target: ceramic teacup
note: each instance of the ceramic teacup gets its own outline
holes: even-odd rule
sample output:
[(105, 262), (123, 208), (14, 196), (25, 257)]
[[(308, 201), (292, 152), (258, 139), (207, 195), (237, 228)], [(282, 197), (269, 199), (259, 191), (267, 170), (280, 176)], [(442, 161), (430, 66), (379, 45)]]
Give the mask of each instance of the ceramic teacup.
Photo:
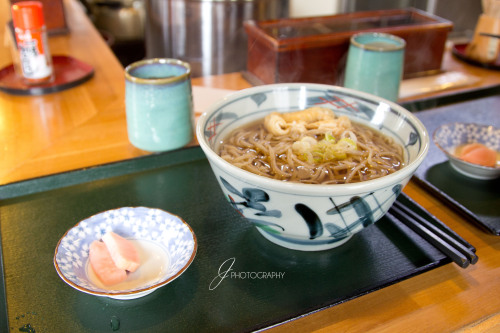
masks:
[(397, 101), (398, 97), (400, 84), (403, 72), (405, 42), (403, 39), (396, 36), (384, 33), (370, 33), (357, 34), (351, 37), (347, 60), (344, 85), (345, 87), (373, 94), (391, 101)]
[(156, 152), (177, 149), (189, 143), (193, 138), (193, 109), (192, 90), (190, 78), (191, 70), (189, 64), (175, 59), (155, 59), (140, 60), (131, 64), (125, 68), (126, 88), (126, 105), (127, 127), (130, 142), (136, 147), (148, 151)]

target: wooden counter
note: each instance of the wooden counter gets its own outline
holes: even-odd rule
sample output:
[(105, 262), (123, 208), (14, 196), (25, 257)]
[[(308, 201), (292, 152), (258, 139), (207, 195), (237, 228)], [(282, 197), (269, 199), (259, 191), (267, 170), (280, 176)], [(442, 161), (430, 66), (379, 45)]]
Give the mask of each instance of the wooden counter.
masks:
[[(74, 0), (64, 0), (70, 34), (50, 37), (51, 54), (66, 54), (87, 62), (95, 68), (95, 75), (90, 81), (69, 90), (42, 96), (15, 96), (0, 92), (0, 184), (4, 184), (55, 173), (138, 157), (148, 153), (135, 148), (128, 142), (124, 106), (124, 81), (123, 68), (85, 15), (79, 3)], [(274, 332), (302, 332), (306, 331), (325, 332), (493, 332), (500, 330), (500, 238), (487, 234), (468, 223), (411, 181), (404, 191), (476, 247), (480, 259), (478, 263), (464, 270), (452, 264), (441, 267), (375, 292), (274, 328)], [(500, 73), (471, 66), (456, 60), (447, 51), (442, 68), (448, 71), (459, 71), (480, 77), (480, 81), (473, 85), (439, 93), (445, 95), (461, 93), (474, 89), (498, 86), (500, 82)], [(251, 86), (238, 72), (224, 75), (193, 79), (193, 84), (217, 88), (240, 89)], [(3, 41), (5, 34), (5, 23), (9, 18), (9, 0), (0, 0), (0, 68), (11, 63), (9, 47)]]
[[(123, 67), (88, 19), (77, 1), (66, 1), (65, 5), (70, 34), (49, 37), (49, 45), (52, 54), (70, 55), (91, 65), (95, 70), (94, 78), (85, 83), (69, 90), (42, 96), (13, 96), (0, 91), (0, 134), (2, 138), (0, 165), (0, 184), (103, 163), (135, 157), (144, 154), (129, 144), (126, 131), (126, 123), (124, 109), (124, 78)], [(5, 25), (9, 12), (8, 0), (0, 0), (0, 35), (2, 39), (0, 51), (0, 64), (2, 68), (12, 62), (10, 50), (5, 40)]]

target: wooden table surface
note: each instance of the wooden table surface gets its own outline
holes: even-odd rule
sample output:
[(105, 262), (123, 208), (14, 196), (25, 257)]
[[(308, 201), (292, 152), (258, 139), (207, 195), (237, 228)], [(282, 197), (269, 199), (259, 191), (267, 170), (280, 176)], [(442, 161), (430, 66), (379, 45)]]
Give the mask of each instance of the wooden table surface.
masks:
[[(61, 54), (70, 55), (93, 66), (96, 73), (91, 80), (75, 88), (42, 96), (15, 96), (0, 91), (0, 185), (55, 173), (138, 157), (149, 153), (133, 147), (127, 139), (124, 99), (124, 75), (122, 66), (87, 18), (76, 0), (64, 0), (70, 34), (49, 37), (49, 44), (53, 55)], [(452, 263), (372, 293), (274, 328), (274, 332), (302, 332), (306, 331), (327, 332), (500, 332), (500, 238), (487, 234), (468, 223), (411, 181), (404, 191), (476, 247), (480, 261), (475, 265), (463, 270)], [(458, 94), (473, 89), (500, 85), (500, 73), (475, 67), (454, 59), (448, 50), (444, 57), (443, 70), (458, 71), (479, 77), (480, 81), (472, 85), (442, 92), (436, 95)], [(222, 75), (192, 79), (194, 85), (237, 90), (251, 86), (238, 72)], [(11, 64), (11, 57), (4, 24), (10, 19), (8, 0), (0, 0), (0, 68)]]

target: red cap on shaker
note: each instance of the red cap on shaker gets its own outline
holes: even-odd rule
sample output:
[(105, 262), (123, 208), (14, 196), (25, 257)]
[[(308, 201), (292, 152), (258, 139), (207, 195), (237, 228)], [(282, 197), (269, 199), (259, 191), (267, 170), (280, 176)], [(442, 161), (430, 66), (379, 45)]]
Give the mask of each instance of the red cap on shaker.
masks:
[(12, 5), (12, 17), (14, 26), (20, 28), (24, 30), (41, 28), (44, 24), (43, 7), (42, 3), (38, 1), (21, 1)]

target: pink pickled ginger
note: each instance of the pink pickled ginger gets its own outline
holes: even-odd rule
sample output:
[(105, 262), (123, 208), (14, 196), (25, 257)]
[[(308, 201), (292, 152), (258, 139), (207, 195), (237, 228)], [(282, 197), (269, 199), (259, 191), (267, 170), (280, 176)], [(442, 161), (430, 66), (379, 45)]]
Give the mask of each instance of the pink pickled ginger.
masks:
[(133, 273), (140, 266), (140, 261), (138, 253), (133, 243), (126, 239), (113, 232), (107, 232), (102, 238), (103, 241), (107, 248), (114, 263), (119, 269), (123, 269)]
[(106, 285), (113, 285), (119, 283), (123, 281), (127, 278), (127, 272), (123, 269), (118, 268), (115, 264), (109, 253), (108, 249), (104, 243), (100, 241), (93, 241), (90, 246), (89, 257), (90, 264), (94, 272), (101, 282)]

